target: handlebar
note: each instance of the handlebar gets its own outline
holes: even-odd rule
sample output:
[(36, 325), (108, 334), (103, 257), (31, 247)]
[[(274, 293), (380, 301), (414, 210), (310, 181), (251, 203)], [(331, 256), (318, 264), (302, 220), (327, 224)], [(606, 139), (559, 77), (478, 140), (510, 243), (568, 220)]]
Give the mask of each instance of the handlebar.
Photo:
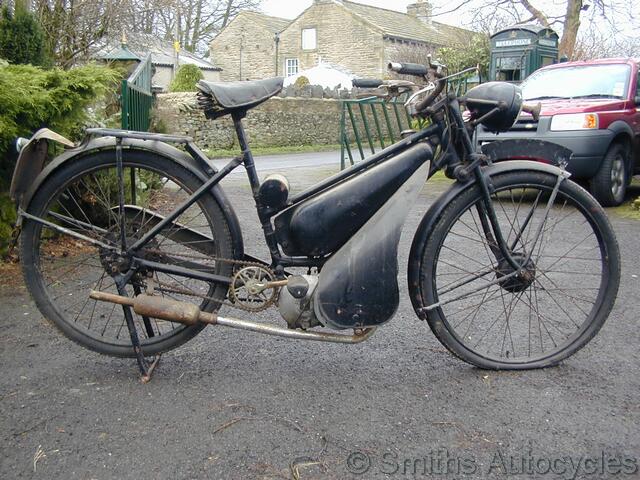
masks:
[(388, 69), (389, 69), (397, 73), (406, 75), (423, 76), (427, 75), (429, 70), (426, 66), (420, 64), (408, 63), (402, 63), (392, 62), (388, 64)]
[(377, 88), (385, 83), (384, 81), (379, 79), (366, 79), (360, 78), (362, 79), (356, 79), (352, 80), (353, 86), (359, 88)]

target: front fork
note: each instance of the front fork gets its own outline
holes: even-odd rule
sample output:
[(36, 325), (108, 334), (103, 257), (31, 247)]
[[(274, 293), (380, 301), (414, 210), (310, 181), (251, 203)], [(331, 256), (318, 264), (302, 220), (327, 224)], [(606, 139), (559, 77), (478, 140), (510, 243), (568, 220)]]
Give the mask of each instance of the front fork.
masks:
[(493, 189), (491, 178), (484, 173), (478, 164), (474, 169), (476, 180), (481, 190), (482, 202), (477, 205), (478, 213), (484, 234), (491, 251), (499, 264), (504, 259), (515, 272), (520, 272), (530, 261), (534, 248), (540, 239), (549, 213), (554, 203), (561, 184), (568, 177), (561, 172), (557, 177), (556, 183), (547, 203), (544, 213), (544, 219), (540, 224), (528, 253), (523, 251), (526, 256), (521, 264), (513, 255), (516, 246), (533, 217), (533, 207), (524, 220), (511, 245), (508, 245), (499, 223), (491, 196)]

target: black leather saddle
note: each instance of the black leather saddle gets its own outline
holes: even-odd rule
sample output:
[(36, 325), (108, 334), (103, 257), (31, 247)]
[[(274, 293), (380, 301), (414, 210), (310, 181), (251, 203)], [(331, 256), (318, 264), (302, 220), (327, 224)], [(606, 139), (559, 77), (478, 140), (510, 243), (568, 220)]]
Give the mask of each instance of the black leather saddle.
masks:
[(197, 86), (199, 90), (198, 97), (198, 102), (208, 118), (217, 118), (238, 111), (246, 111), (257, 106), (280, 92), (283, 87), (284, 78), (276, 77), (262, 80), (227, 82), (212, 82), (200, 80)]

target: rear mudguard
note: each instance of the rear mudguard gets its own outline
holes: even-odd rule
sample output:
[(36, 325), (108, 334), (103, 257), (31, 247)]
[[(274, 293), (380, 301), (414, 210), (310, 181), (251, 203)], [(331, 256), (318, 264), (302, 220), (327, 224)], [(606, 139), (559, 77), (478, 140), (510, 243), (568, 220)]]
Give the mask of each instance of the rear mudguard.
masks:
[[(77, 147), (69, 149), (54, 159), (42, 170), (42, 163), (36, 158), (30, 158), (28, 152), (26, 158), (21, 155), (23, 168), (16, 167), (12, 184), (23, 188), (16, 190), (14, 199), (21, 210), (28, 211), (30, 202), (34, 194), (43, 183), (55, 172), (62, 168), (70, 162), (75, 162), (101, 151), (113, 150), (115, 159), (116, 138), (112, 137), (99, 137), (87, 140)], [(142, 140), (126, 138), (122, 140), (122, 150), (136, 150), (150, 152), (167, 158), (177, 163), (205, 182), (215, 172), (214, 168), (203, 161), (197, 160), (186, 153), (168, 144), (155, 140)], [(211, 190), (211, 194), (220, 206), (230, 230), (233, 245), (234, 259), (242, 259), (244, 255), (243, 240), (240, 225), (232, 206), (220, 186), (216, 185)], [(30, 161), (36, 161), (33, 165), (37, 173), (24, 166), (29, 165)]]
[[(414, 236), (408, 262), (408, 283), (410, 298), (414, 308), (419, 317), (424, 320), (427, 316), (427, 312), (423, 310), (422, 293), (420, 287), (420, 274), (422, 253), (430, 239), (434, 228), (447, 206), (466, 190), (475, 186), (477, 182), (472, 178), (465, 182), (456, 182), (442, 195), (437, 199), (424, 216)], [(569, 173), (562, 169), (552, 165), (535, 161), (519, 160), (513, 160), (497, 163), (483, 168), (483, 172), (490, 177), (513, 171), (523, 171), (542, 172), (557, 176), (569, 177)]]

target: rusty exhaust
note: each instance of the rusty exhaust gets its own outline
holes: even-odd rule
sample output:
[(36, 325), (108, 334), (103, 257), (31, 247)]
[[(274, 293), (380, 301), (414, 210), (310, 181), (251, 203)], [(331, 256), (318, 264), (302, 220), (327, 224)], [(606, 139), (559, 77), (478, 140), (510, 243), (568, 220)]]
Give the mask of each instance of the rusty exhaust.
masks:
[(255, 322), (233, 318), (221, 317), (214, 313), (202, 312), (197, 306), (187, 302), (181, 302), (162, 297), (147, 295), (140, 295), (134, 298), (121, 296), (99, 291), (91, 291), (90, 298), (95, 300), (113, 303), (132, 307), (135, 313), (139, 315), (186, 325), (193, 325), (199, 323), (225, 326), (231, 328), (246, 330), (264, 334), (294, 339), (347, 344), (355, 344), (363, 342), (373, 335), (375, 328), (359, 329), (352, 335), (344, 335), (332, 333), (314, 332), (299, 330), (293, 330), (275, 325)]

